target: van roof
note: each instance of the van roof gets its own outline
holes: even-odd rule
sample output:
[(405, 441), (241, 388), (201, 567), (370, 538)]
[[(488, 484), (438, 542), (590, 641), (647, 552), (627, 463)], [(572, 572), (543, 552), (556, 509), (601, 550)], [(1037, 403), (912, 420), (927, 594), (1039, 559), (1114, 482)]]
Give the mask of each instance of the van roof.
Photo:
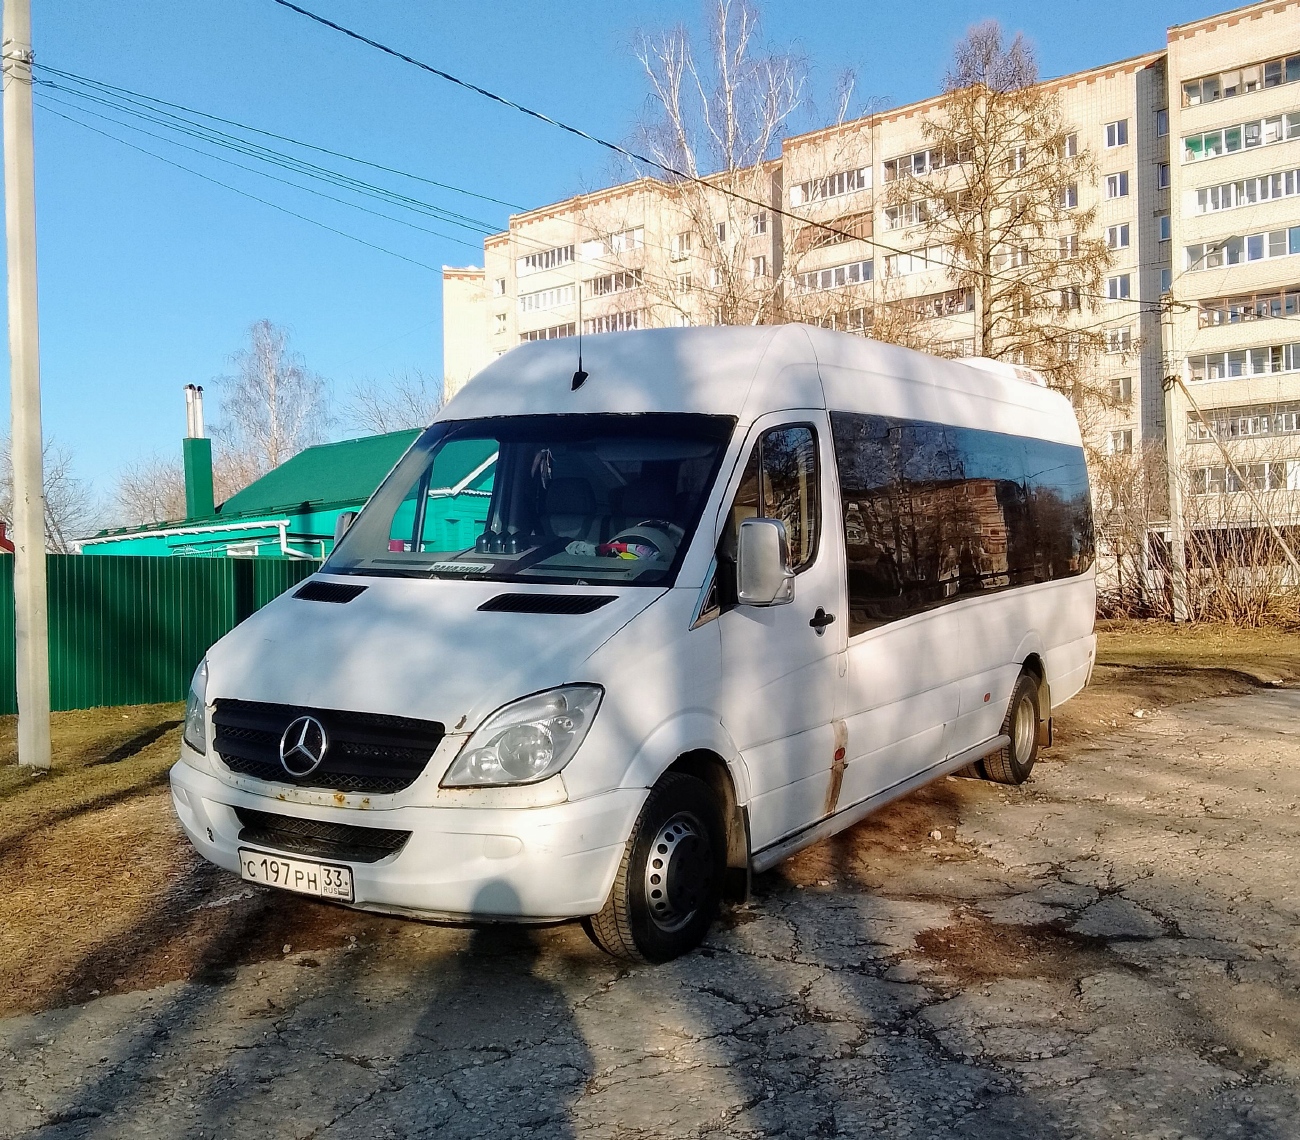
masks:
[(1034, 373), (999, 362), (942, 359), (867, 338), (805, 325), (789, 324), (773, 326), (653, 329), (585, 336), (582, 341), (582, 366), (589, 378), (575, 391), (571, 382), (578, 365), (578, 339), (573, 337), (522, 344), (483, 369), (445, 406), (438, 419), (463, 419), (517, 414), (572, 413), (702, 412), (735, 416), (743, 425), (768, 412), (802, 408), (822, 408), (942, 422), (1079, 444), (1079, 429), (1068, 400), (1043, 386)]

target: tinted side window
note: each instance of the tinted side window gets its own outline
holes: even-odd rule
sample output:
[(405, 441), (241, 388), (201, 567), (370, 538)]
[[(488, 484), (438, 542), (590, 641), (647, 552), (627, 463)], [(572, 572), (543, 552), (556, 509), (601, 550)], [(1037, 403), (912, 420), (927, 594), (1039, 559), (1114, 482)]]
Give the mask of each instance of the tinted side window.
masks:
[(1081, 449), (985, 431), (874, 416), (832, 412), (832, 429), (840, 478), (846, 549), (851, 635), (964, 596), (1081, 573), (1091, 564), (1092, 546), (1087, 477)]
[(1093, 564), (1094, 543), (1089, 485), (1085, 459), (1081, 449), (1039, 440), (1025, 440), (1029, 504), (1036, 542), (1035, 581), (1045, 581), (1083, 573)]

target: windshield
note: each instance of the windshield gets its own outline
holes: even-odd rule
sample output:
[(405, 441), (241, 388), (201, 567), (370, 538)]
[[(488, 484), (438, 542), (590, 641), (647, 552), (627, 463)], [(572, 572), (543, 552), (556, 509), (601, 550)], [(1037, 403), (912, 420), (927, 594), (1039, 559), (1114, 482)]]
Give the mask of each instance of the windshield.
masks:
[(582, 584), (670, 585), (681, 563), (735, 423), (730, 417), (690, 414), (518, 416), (438, 423), (429, 428), (392, 472), (323, 566), (327, 572)]

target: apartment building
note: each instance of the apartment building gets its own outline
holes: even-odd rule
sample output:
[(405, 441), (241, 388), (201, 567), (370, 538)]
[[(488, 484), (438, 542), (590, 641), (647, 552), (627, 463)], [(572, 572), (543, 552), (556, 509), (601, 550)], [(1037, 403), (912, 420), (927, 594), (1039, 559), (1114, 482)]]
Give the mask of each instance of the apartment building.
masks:
[[(1170, 29), (1161, 50), (1044, 82), (1057, 95), (1069, 132), (1066, 151), (1091, 156), (1096, 178), (1080, 177), (1073, 205), (1097, 208), (1096, 226), (1113, 260), (1099, 295), (1061, 299), (1061, 325), (1105, 329), (1105, 347), (1092, 380), (1111, 397), (1086, 426), (1097, 453), (1130, 451), (1164, 440), (1168, 414), (1191, 496), (1241, 490), (1243, 503), (1273, 490), (1300, 491), (1300, 54), (1300, 0), (1276, 0)], [(890, 185), (941, 166), (946, 157), (931, 150), (922, 126), (941, 104), (937, 97), (786, 139), (780, 154), (738, 196), (718, 193), (695, 198), (645, 178), (511, 217), (509, 231), (486, 239), (480, 292), (469, 296), (464, 270), (449, 270), (444, 302), (449, 393), (486, 361), (527, 340), (640, 327), (764, 318), (761, 303), (738, 316), (726, 303), (739, 280), (769, 282), (782, 314), (868, 335), (880, 301), (905, 300), (930, 346), (958, 355), (974, 351), (972, 300), (949, 280), (942, 248), (927, 247), (920, 202), (900, 202)], [(1177, 388), (1167, 400), (1165, 378), (1174, 373), (1184, 377), (1196, 407)], [(1237, 460), (1225, 461), (1214, 437), (1225, 439)], [(754, 200), (779, 205), (785, 216), (755, 208)]]
[(1273, 523), (1300, 524), (1300, 424), (1300, 5), (1282, 2), (1250, 6), (1168, 31), (1170, 105), (1173, 278), (1169, 363), (1187, 385), (1170, 392), (1171, 439), (1186, 477), (1183, 488), (1185, 511), (1194, 520), (1208, 511), (1207, 524), (1266, 513)]

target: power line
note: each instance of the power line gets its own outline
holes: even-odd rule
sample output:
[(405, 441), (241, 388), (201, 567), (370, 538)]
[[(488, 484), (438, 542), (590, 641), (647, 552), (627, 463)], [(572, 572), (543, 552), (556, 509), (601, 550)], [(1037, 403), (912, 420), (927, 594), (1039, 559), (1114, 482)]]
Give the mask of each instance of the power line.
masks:
[[(882, 252), (900, 255), (910, 252), (839, 228), (830, 224), (795, 214), (778, 205), (755, 198), (627, 148), (443, 70), (287, 0), (272, 0), (277, 4), (321, 25), (475, 94), (620, 155), (631, 162), (655, 168), (674, 178), (693, 183), (802, 225), (816, 228), (845, 240), (859, 240)], [(1123, 299), (1148, 311), (1159, 312), (1161, 306), (1134, 299)], [(1088, 293), (1091, 299), (1111, 300), (1098, 294)], [(1020, 280), (1012, 277), (1004, 279), (1014, 282)], [(1002, 279), (1003, 274), (991, 274)]]
[[(457, 214), (449, 217), (439, 208), (320, 166), (299, 160), (274, 149), (251, 143), (225, 132), (211, 130), (165, 112), (151, 113), (154, 108), (146, 106), (144, 111), (116, 102), (47, 80), (41, 80), (41, 85), (121, 114), (178, 132), (187, 136), (341, 188), (355, 191), (422, 214), (436, 210), (434, 216), (477, 232), (490, 233), (497, 232), (497, 227), (491, 223)], [(45, 96), (42, 100), (43, 105), (53, 102), (118, 126), (179, 147), (215, 161), (219, 161), (325, 198), (359, 209), (378, 217), (447, 239), (478, 251), (481, 247), (386, 214), (364, 208), (352, 203), (221, 157), (89, 109)], [(508, 233), (509, 240), (524, 247), (540, 250), (550, 248), (548, 244), (518, 233)], [(642, 269), (642, 274), (646, 279), (657, 282), (671, 290), (676, 284), (675, 279)], [(593, 265), (602, 265), (618, 270), (626, 267), (620, 262), (604, 257), (586, 259)], [(692, 289), (704, 296), (723, 296), (722, 291), (707, 289), (701, 285)], [(574, 222), (596, 237), (606, 236), (593, 225)], [(87, 80), (96, 87), (111, 88), (108, 84)], [(149, 100), (153, 97), (141, 95), (141, 99)], [(400, 174), (395, 168), (384, 168)], [(59, 69), (45, 68), (51, 73)], [(73, 73), (59, 72), (65, 76)], [(118, 138), (106, 133), (106, 137)]]
[[(178, 133), (344, 189), (348, 189), (485, 236), (497, 230), (492, 223), (455, 213), (317, 165), (303, 162), (265, 147), (248, 144), (232, 136), (187, 128), (183, 121), (177, 123), (146, 114), (46, 81), (38, 80), (38, 84), (143, 121), (172, 130)], [(275, 178), (262, 171), (236, 163), (82, 106), (44, 96), (45, 102), (53, 102), (125, 128), (260, 175)], [(434, 234), (455, 241), (452, 237), (430, 230)]]
[(157, 160), (276, 210), (375, 250), (435, 273), (441, 272), (434, 267), (292, 210), (189, 167), (80, 121), (47, 106), (43, 108), (46, 112)]
[(38, 70), (100, 90), (128, 100), (181, 112), (286, 143), (295, 146), (368, 167), (513, 210), (524, 211), (523, 206), (453, 184), (440, 181), (334, 150), (162, 99), (39, 63), (32, 63)]

